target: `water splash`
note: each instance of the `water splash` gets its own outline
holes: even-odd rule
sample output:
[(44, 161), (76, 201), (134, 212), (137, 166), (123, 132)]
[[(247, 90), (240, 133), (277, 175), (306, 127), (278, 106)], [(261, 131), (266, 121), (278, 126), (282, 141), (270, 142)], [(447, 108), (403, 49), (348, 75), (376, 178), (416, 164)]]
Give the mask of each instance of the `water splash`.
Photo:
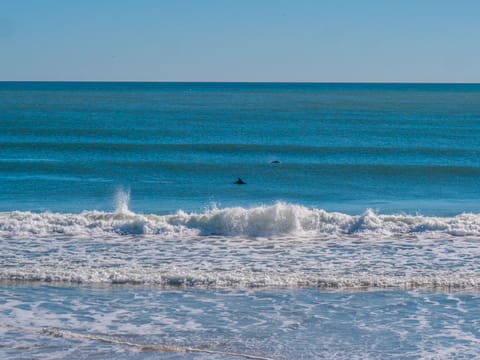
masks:
[(121, 188), (117, 190), (115, 197), (115, 214), (120, 215), (134, 215), (134, 213), (129, 210), (130, 194), (130, 189), (125, 190)]

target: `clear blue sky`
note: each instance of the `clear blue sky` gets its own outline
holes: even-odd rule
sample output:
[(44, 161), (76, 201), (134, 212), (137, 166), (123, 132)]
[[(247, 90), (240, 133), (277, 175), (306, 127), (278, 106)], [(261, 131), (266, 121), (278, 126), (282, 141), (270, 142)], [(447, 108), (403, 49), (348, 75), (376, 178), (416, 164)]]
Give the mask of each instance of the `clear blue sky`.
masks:
[(193, 81), (305, 81), (320, 82), (343, 81), (441, 82), (480, 82), (480, 0), (176, 0), (0, 0), (0, 80), (62, 80)]

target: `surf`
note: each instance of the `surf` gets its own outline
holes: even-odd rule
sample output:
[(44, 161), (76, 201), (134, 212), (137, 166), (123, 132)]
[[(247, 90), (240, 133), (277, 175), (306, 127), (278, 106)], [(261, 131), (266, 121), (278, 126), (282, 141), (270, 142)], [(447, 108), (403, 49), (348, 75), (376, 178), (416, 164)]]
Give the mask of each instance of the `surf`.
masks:
[(159, 236), (182, 235), (209, 236), (213, 235), (224, 236), (271, 237), (296, 235), (303, 236), (335, 235), (344, 237), (352, 236), (369, 237), (373, 235), (392, 236), (421, 234), (459, 236), (480, 236), (480, 213), (463, 213), (453, 216), (431, 216), (403, 214), (380, 214), (371, 209), (366, 209), (363, 213), (354, 215), (338, 212), (329, 212), (321, 208), (310, 208), (303, 205), (281, 202), (253, 207), (233, 207), (219, 208), (215, 207), (199, 212), (186, 212), (180, 209), (174, 213), (165, 215), (136, 213), (128, 208), (129, 192), (122, 192), (117, 197), (117, 205), (115, 210), (111, 212), (88, 210), (77, 213), (10, 211), (0, 213), (0, 236), (63, 235), (78, 236), (129, 235), (155, 235)]

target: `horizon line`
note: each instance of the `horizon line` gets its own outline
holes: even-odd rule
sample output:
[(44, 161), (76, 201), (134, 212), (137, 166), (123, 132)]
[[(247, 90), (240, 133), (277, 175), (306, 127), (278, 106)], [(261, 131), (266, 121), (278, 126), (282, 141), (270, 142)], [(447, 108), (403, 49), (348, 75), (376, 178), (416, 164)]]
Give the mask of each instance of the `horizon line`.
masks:
[(436, 82), (408, 81), (206, 81), (170, 80), (172, 81), (164, 80), (0, 80), (0, 83), (144, 83), (148, 84), (161, 83), (179, 84), (186, 83), (193, 84), (191, 83), (206, 84), (238, 84), (386, 84), (413, 85), (417, 84), (432, 85), (480, 85), (480, 82), (444, 82), (440, 81)]

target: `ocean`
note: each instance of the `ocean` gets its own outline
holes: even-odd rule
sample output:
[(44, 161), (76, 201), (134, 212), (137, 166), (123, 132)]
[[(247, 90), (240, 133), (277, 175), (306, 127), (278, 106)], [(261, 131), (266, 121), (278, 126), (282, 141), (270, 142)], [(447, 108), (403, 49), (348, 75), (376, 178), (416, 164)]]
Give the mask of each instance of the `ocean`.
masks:
[(480, 358), (480, 84), (200, 83), (0, 82), (0, 357), (18, 359), (394, 359)]

